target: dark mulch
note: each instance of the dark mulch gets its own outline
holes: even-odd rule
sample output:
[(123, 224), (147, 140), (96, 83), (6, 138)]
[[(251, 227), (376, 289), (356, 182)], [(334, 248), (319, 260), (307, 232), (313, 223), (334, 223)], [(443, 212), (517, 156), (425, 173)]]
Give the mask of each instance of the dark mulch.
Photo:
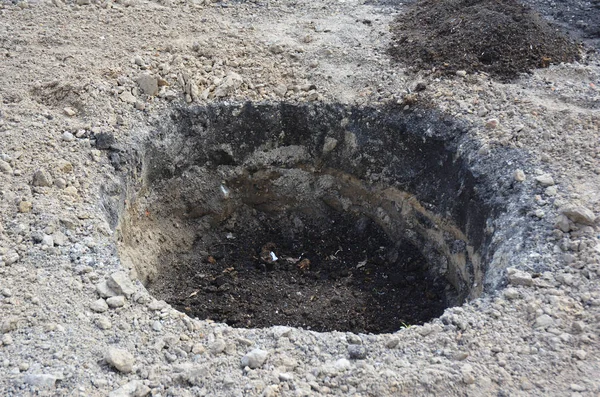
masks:
[(393, 42), (390, 51), (391, 56), (398, 61), (422, 69), (435, 69), (442, 72), (453, 73), (460, 69), (469, 72), (483, 71), (503, 81), (512, 80), (521, 73), (527, 72), (534, 68), (546, 67), (552, 63), (571, 62), (578, 59), (580, 47), (550, 24), (534, 11), (514, 0), (423, 0), (410, 5), (408, 11), (397, 18), (392, 26)]

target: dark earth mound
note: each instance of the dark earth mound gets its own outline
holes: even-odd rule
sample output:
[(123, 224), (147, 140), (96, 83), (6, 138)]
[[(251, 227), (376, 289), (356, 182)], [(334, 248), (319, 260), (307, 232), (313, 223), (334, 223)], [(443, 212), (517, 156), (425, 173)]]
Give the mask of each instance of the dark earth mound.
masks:
[(393, 39), (390, 51), (391, 56), (398, 61), (422, 69), (435, 69), (442, 72), (453, 73), (459, 70), (470, 72), (480, 71), (485, 72), (503, 81), (508, 81), (534, 68), (546, 67), (552, 63), (571, 62), (578, 58), (579, 46), (566, 37), (533, 10), (513, 0), (424, 0), (410, 5), (406, 13), (398, 16), (392, 27)]

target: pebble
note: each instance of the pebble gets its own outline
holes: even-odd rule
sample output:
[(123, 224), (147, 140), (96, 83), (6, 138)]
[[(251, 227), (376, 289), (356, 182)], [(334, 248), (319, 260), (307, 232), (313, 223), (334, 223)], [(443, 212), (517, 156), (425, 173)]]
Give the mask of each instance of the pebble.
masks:
[(6, 265), (11, 265), (19, 261), (20, 259), (20, 257), (18, 253), (14, 251), (9, 251), (4, 255), (3, 260)]
[[(76, 115), (77, 114), (76, 110), (71, 107), (65, 107), (63, 110), (64, 114), (70, 117), (72, 117)], [(78, 0), (80, 1), (82, 0)], [(90, 0), (86, 0), (88, 1)]]
[(135, 359), (131, 353), (126, 350), (110, 347), (105, 354), (105, 361), (119, 371), (123, 373), (127, 373), (131, 372), (135, 363)]
[(113, 297), (119, 295), (109, 287), (106, 280), (104, 280), (97, 284), (96, 285), (96, 292), (103, 298), (108, 298)]
[(456, 73), (457, 76), (461, 77), (465, 77), (467, 74), (468, 73), (464, 70), (457, 70)]
[(517, 270), (513, 268), (509, 268), (508, 271), (509, 271), (508, 278), (510, 284), (519, 286), (517, 285), (529, 286), (533, 285), (533, 280), (531, 274), (523, 271)]
[(106, 299), (106, 302), (110, 308), (114, 308), (123, 307), (125, 304), (125, 297), (121, 295), (112, 297)]
[(54, 240), (52, 236), (48, 235), (44, 235), (41, 243), (49, 247), (53, 247), (54, 245)]
[(54, 182), (54, 184), (57, 188), (62, 189), (64, 189), (67, 185), (67, 183), (65, 179), (61, 178), (57, 178)]
[(160, 322), (160, 321), (157, 320), (153, 322), (152, 327), (153, 330), (158, 332), (162, 331), (163, 326), (162, 325)]
[(223, 339), (219, 338), (218, 337), (209, 347), (209, 349), (212, 354), (217, 354), (221, 353), (225, 350), (227, 346), (225, 341)]
[(48, 374), (28, 374), (23, 377), (23, 382), (29, 385), (37, 387), (41, 389), (49, 389), (54, 388), (57, 380), (62, 379), (54, 375)]
[(0, 160), (0, 170), (2, 173), (9, 174), (13, 174), (13, 170), (9, 163), (3, 160)]
[(148, 74), (141, 74), (136, 80), (137, 84), (142, 92), (143, 93), (148, 96), (157, 96), (159, 88), (158, 83), (158, 79), (155, 77)]
[(536, 176), (535, 179), (540, 185), (545, 187), (554, 185), (555, 183), (553, 177), (549, 174), (541, 174), (543, 175)]
[(108, 287), (119, 294), (124, 295), (128, 297), (132, 295), (135, 291), (135, 287), (128, 275), (124, 272), (116, 272), (111, 274), (107, 280)]
[(367, 351), (365, 347), (361, 345), (349, 345), (348, 348), (349, 359), (356, 360), (365, 359), (367, 355)]
[(493, 129), (497, 128), (499, 124), (499, 120), (494, 118), (493, 118), (486, 121), (485, 126), (488, 129)]
[(561, 210), (564, 215), (568, 217), (573, 222), (591, 226), (595, 226), (595, 216), (593, 212), (589, 209), (583, 206), (569, 206)]
[(104, 330), (106, 330), (112, 328), (112, 324), (110, 320), (106, 317), (104, 316), (100, 316), (95, 320), (95, 324), (99, 329)]
[(259, 349), (254, 349), (245, 355), (241, 360), (241, 364), (242, 368), (248, 367), (252, 369), (260, 368), (266, 361), (269, 354), (267, 351)]
[(107, 303), (104, 299), (100, 298), (90, 304), (90, 309), (95, 312), (101, 313), (106, 312), (109, 308)]
[(13, 344), (13, 340), (11, 335), (9, 334), (4, 334), (1, 340), (0, 339), (0, 344), (7, 346)]
[(583, 350), (577, 350), (573, 352), (572, 356), (577, 359), (580, 360), (585, 360), (586, 356), (587, 358), (587, 353)]
[(30, 201), (25, 201), (20, 201), (18, 205), (18, 211), (21, 213), (27, 213), (31, 212), (33, 205)]
[(126, 90), (122, 93), (121, 93), (119, 97), (122, 102), (128, 103), (135, 104), (137, 101), (136, 97), (128, 90)]
[(547, 314), (543, 314), (543, 315), (537, 317), (535, 321), (535, 327), (538, 328), (547, 328), (553, 325), (554, 325), (554, 320), (548, 315)]
[(518, 182), (523, 182), (526, 180), (526, 176), (523, 170), (519, 169), (517, 169), (514, 173), (514, 179)]
[(66, 142), (71, 142), (75, 140), (75, 136), (72, 133), (68, 132), (64, 132), (62, 135), (62, 140)]
[(140, 380), (134, 380), (127, 383), (115, 390), (109, 393), (107, 397), (143, 397), (148, 395), (151, 393), (151, 389), (147, 386)]

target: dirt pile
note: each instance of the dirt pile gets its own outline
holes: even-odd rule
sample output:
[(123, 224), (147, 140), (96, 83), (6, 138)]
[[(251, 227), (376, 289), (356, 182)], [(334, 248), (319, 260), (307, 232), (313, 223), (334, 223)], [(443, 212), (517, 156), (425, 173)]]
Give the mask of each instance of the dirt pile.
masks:
[(519, 73), (527, 72), (533, 68), (548, 67), (551, 63), (570, 62), (578, 58), (578, 46), (542, 19), (536, 12), (514, 0), (425, 0), (413, 4), (405, 14), (400, 15), (392, 26), (393, 37), (390, 55), (398, 61), (422, 69), (435, 69), (450, 73), (462, 70), (469, 72), (482, 71), (505, 81), (517, 77)]

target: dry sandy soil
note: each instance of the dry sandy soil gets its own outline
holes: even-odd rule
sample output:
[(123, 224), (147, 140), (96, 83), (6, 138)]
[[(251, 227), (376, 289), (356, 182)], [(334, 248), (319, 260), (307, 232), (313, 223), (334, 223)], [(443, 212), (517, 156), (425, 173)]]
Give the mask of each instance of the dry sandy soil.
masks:
[[(600, 394), (600, 240), (597, 216), (600, 212), (600, 61), (596, 52), (582, 50), (580, 62), (555, 65), (526, 74), (509, 83), (497, 82), (482, 72), (445, 75), (408, 69), (389, 58), (390, 23), (405, 10), (400, 3), (332, 0), (211, 3), (205, 0), (156, 2), (137, 0), (64, 2), (60, 1), (0, 2), (0, 394), (7, 396), (43, 395), (120, 396), (296, 396), (345, 395), (594, 396)], [(106, 187), (118, 183), (123, 147), (146, 136), (153, 127), (167, 119), (172, 106), (201, 105), (217, 101), (237, 103), (248, 101), (318, 102), (376, 106), (391, 102), (410, 106), (419, 100), (467, 124), (474, 139), (481, 140), (481, 155), (503, 148), (517, 148), (529, 157), (532, 166), (519, 171), (510, 163), (502, 163), (506, 183), (523, 183), (531, 190), (526, 217), (538, 225), (535, 238), (539, 251), (520, 253), (518, 243), (514, 248), (519, 266), (503, 273), (505, 288), (482, 295), (426, 324), (406, 327), (391, 334), (322, 333), (282, 326), (254, 329), (232, 328), (222, 323), (193, 319), (152, 297), (138, 280), (131, 281), (117, 251), (118, 232), (109, 223), (102, 200)], [(112, 134), (121, 147), (103, 151), (102, 134)]]

